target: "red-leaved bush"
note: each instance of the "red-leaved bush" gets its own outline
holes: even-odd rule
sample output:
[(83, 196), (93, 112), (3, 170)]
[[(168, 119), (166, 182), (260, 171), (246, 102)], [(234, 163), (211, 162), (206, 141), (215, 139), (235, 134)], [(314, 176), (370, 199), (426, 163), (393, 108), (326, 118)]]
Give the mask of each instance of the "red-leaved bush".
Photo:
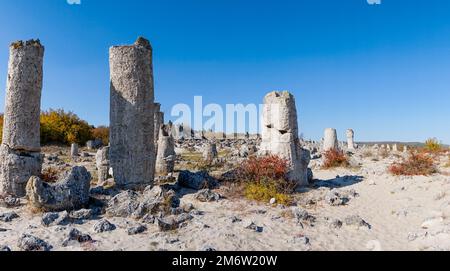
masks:
[(348, 167), (350, 164), (347, 157), (343, 151), (341, 150), (336, 149), (332, 149), (327, 151), (324, 153), (324, 162), (323, 167), (324, 169), (328, 169), (338, 167)]
[(423, 152), (417, 152), (411, 151), (408, 157), (401, 162), (397, 162), (392, 164), (389, 168), (390, 173), (396, 176), (417, 176), (421, 175), (426, 176), (431, 175), (437, 172), (437, 170), (433, 156)]
[(247, 181), (254, 182), (260, 182), (266, 180), (284, 180), (289, 169), (289, 165), (288, 161), (277, 156), (273, 155), (261, 157), (251, 157), (247, 160), (241, 165), (240, 170), (241, 177)]

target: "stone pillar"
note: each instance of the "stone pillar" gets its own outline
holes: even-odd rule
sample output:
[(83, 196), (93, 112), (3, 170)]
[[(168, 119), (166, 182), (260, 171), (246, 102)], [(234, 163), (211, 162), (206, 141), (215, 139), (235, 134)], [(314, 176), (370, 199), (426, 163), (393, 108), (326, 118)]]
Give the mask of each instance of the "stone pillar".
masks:
[(393, 145), (393, 150), (394, 152), (398, 152), (398, 145), (396, 144)]
[(348, 129), (346, 132), (347, 140), (348, 149), (351, 150), (355, 150), (354, 135), (354, 131), (352, 129)]
[(40, 176), (42, 165), (42, 157), (40, 153), (40, 108), (43, 77), (43, 63), (44, 49), (39, 40), (31, 40), (26, 42), (22, 41), (15, 42), (10, 45), (10, 51), (5, 102), (5, 109), (3, 129), (3, 140), (0, 149), (0, 193), (10, 194), (14, 196), (21, 197), (26, 195), (26, 185), (31, 176)]
[(301, 148), (300, 144), (297, 117), (297, 113), (294, 96), (285, 90), (284, 92), (273, 92), (266, 95), (264, 99), (264, 103), (262, 119), (262, 140), (259, 153), (261, 155), (276, 155), (289, 161), (290, 167), (287, 178), (301, 186), (308, 185), (308, 167), (310, 155), (309, 152)]
[(324, 136), (323, 147), (323, 151), (328, 151), (334, 149), (339, 149), (338, 141), (337, 138), (337, 134), (336, 129), (331, 128), (327, 128), (325, 131)]
[(176, 160), (175, 145), (174, 140), (167, 126), (163, 125), (160, 129), (158, 145), (158, 154), (157, 154), (155, 170), (156, 174), (162, 176), (168, 175), (174, 171), (175, 161)]
[(104, 147), (100, 149), (99, 149), (96, 154), (96, 164), (98, 175), (98, 184), (101, 184), (108, 180), (110, 176), (109, 172), (110, 166), (110, 161), (109, 157), (110, 147)]
[(391, 151), (391, 147), (388, 143), (386, 147), (387, 151)]
[[(155, 103), (154, 106), (154, 143), (157, 148), (159, 136), (159, 132), (161, 127), (164, 123), (164, 114), (165, 113), (161, 112), (161, 104), (157, 103)], [(157, 149), (155, 149), (155, 152), (157, 152)]]
[(203, 159), (208, 162), (212, 162), (214, 159), (218, 157), (218, 155), (217, 146), (215, 142), (211, 141), (209, 141), (205, 146), (203, 153)]
[(406, 145), (404, 145), (403, 152), (406, 153), (408, 152), (408, 146)]
[(79, 148), (78, 144), (74, 143), (72, 144), (71, 145), (71, 157), (75, 157), (79, 156)]
[(115, 46), (110, 48), (110, 75), (111, 79), (110, 120), (110, 162), (113, 169), (115, 181), (118, 186), (132, 188), (138, 186), (152, 184), (154, 177), (154, 161), (155, 157), (154, 136), (154, 89), (152, 59), (152, 49), (148, 40), (140, 38), (131, 46)]

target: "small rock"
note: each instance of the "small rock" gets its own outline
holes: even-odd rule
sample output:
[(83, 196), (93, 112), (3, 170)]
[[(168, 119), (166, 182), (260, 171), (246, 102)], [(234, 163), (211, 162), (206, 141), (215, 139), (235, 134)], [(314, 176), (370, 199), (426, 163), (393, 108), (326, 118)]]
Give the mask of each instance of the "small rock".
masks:
[(19, 207), (21, 203), (20, 199), (11, 196), (7, 196), (2, 200), (0, 200), (0, 206), (5, 206), (3, 207), (10, 208)]
[(74, 228), (72, 228), (69, 233), (69, 235), (67, 239), (63, 242), (62, 246), (65, 247), (69, 246), (69, 243), (73, 241), (80, 243), (84, 243), (92, 241), (92, 239), (90, 235), (81, 233), (80, 231)]
[(230, 220), (231, 220), (231, 223), (235, 223), (240, 222), (243, 220), (235, 216), (232, 216)]
[(67, 211), (63, 211), (65, 212), (55, 213), (57, 212), (50, 213), (46, 213), (42, 216), (41, 220), (41, 224), (47, 227), (51, 226), (60, 225), (64, 225), (68, 224), (69, 221), (67, 220), (69, 219)]
[(25, 234), (24, 233), (18, 241), (18, 247), (23, 251), (50, 251), (53, 247), (43, 240), (31, 235)]
[(352, 215), (345, 218), (345, 224), (348, 226), (365, 227), (366, 227), (369, 229), (371, 229), (371, 225), (362, 219), (360, 216), (356, 215)]
[(193, 197), (196, 199), (202, 202), (208, 202), (219, 201), (221, 197), (218, 193), (213, 192), (209, 189), (205, 189), (200, 191)]
[(93, 230), (94, 232), (99, 233), (107, 232), (112, 231), (116, 229), (116, 226), (105, 219), (102, 219), (95, 224), (94, 223)]
[(200, 251), (208, 252), (212, 252), (217, 251), (215, 248), (209, 245), (207, 245), (203, 246), (201, 249), (200, 247)]
[(269, 204), (274, 205), (276, 203), (276, 199), (274, 198), (272, 198), (269, 202)]
[(247, 221), (244, 225), (245, 230), (246, 229), (249, 229), (259, 233), (263, 232), (263, 227), (258, 226), (252, 221)]
[(326, 194), (325, 199), (326, 202), (331, 206), (339, 206), (347, 204), (349, 202), (349, 198), (341, 194), (335, 189), (332, 190)]
[(156, 220), (156, 217), (154, 215), (149, 214), (145, 215), (142, 219), (141, 222), (147, 224), (155, 224)]
[(343, 226), (343, 222), (342, 221), (338, 219), (335, 219), (330, 222), (330, 227), (335, 229), (339, 229)]
[(70, 217), (73, 219), (78, 220), (87, 220), (91, 219), (94, 215), (94, 211), (91, 209), (80, 209), (82, 210), (73, 211), (70, 213)]
[(6, 213), (0, 214), (0, 221), (6, 222), (10, 222), (14, 219), (19, 218), (19, 216), (14, 212), (10, 212)]
[(140, 225), (132, 227), (127, 230), (128, 231), (128, 235), (135, 235), (140, 234), (146, 231), (147, 231), (147, 227), (143, 225)]
[(218, 185), (218, 181), (209, 175), (208, 172), (204, 171), (193, 173), (189, 171), (181, 171), (178, 178), (178, 183), (180, 186), (189, 188), (197, 190), (209, 188), (214, 188)]
[(7, 246), (0, 246), (0, 252), (11, 252), (11, 249)]
[(297, 207), (293, 207), (295, 208), (292, 208), (292, 213), (297, 221), (298, 224), (305, 222), (309, 223), (311, 226), (316, 220), (316, 218), (308, 213), (307, 211)]

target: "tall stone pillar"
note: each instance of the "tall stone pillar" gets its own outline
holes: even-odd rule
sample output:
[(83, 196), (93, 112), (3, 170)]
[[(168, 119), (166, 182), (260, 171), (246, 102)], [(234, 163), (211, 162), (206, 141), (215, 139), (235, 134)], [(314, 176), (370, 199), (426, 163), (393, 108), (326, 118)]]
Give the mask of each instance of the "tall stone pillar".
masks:
[[(159, 136), (159, 132), (161, 128), (164, 123), (164, 114), (165, 113), (161, 112), (161, 104), (157, 103), (155, 103), (154, 106), (154, 139), (155, 145), (157, 148)], [(157, 150), (154, 151), (157, 152)]]
[(325, 131), (324, 136), (323, 147), (323, 151), (328, 151), (334, 149), (339, 149), (339, 146), (337, 138), (337, 134), (336, 129), (331, 128), (327, 128)]
[(354, 135), (354, 131), (352, 129), (348, 129), (346, 132), (347, 140), (348, 149), (351, 150), (355, 150)]
[(301, 148), (298, 133), (297, 113), (294, 96), (285, 90), (284, 92), (272, 92), (266, 95), (264, 99), (264, 103), (262, 121), (262, 139), (260, 151), (260, 155), (276, 155), (289, 161), (290, 167), (287, 178), (301, 186), (308, 185), (308, 166), (310, 158), (309, 152)]
[(42, 157), (40, 153), (40, 126), (41, 96), (43, 77), (43, 63), (44, 49), (39, 40), (31, 40), (26, 42), (22, 41), (15, 42), (10, 45), (10, 52), (5, 103), (5, 108), (3, 132), (3, 139), (0, 148), (0, 193), (4, 193), (19, 197), (25, 196), (26, 192), (25, 188), (28, 181), (31, 176), (40, 176), (42, 165)]
[(154, 142), (154, 89), (152, 55), (152, 48), (148, 40), (140, 37), (133, 45), (125, 46), (115, 46), (110, 48), (110, 73), (111, 81), (110, 114), (110, 161), (114, 174), (115, 181), (118, 186), (131, 188), (139, 186), (151, 184), (154, 178), (155, 149)]
[(155, 170), (157, 175), (164, 176), (173, 172), (174, 170), (176, 157), (174, 140), (167, 126), (163, 125), (159, 130), (160, 131), (158, 145), (158, 152), (156, 160), (156, 166)]

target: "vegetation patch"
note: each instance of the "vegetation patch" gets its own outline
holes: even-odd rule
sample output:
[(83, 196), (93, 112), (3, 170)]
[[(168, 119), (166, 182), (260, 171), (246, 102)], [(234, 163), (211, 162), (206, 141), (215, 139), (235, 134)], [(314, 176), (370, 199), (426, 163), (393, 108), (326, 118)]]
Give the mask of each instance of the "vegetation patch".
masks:
[(333, 149), (326, 151), (324, 154), (324, 163), (322, 167), (323, 169), (327, 169), (341, 167), (349, 167), (350, 165), (348, 157), (345, 154), (342, 150), (334, 149)]
[(389, 172), (396, 176), (428, 176), (434, 174), (438, 172), (436, 166), (433, 156), (423, 152), (411, 151), (407, 158), (403, 159), (403, 161), (394, 163), (389, 167)]

